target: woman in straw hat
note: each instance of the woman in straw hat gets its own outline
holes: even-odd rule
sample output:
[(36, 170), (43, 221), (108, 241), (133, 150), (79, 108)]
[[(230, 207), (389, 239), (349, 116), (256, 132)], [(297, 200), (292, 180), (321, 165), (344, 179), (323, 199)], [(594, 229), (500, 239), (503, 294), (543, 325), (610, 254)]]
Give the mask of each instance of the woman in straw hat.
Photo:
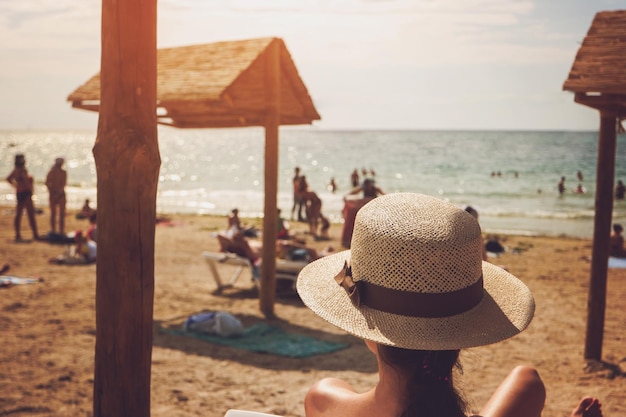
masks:
[[(463, 210), (430, 196), (410, 193), (396, 193), (379, 197), (364, 206), (357, 215), (350, 250), (329, 255), (307, 265), (298, 276), (297, 289), (304, 303), (314, 312), (332, 324), (364, 340), (377, 359), (380, 381), (368, 392), (358, 393), (346, 382), (331, 377), (319, 381), (307, 393), (304, 403), (307, 417), (340, 416), (375, 417), (465, 417), (468, 413), (468, 408), (453, 384), (453, 368), (457, 366), (460, 349), (490, 344), (512, 337), (528, 327), (534, 312), (534, 299), (526, 285), (503, 269), (482, 260), (482, 241), (480, 228), (475, 218)], [(545, 400), (545, 387), (536, 370), (527, 366), (518, 366), (507, 377), (481, 411), (483, 417), (510, 416), (530, 417), (540, 416)], [(584, 398), (573, 412), (572, 416), (597, 417), (602, 415), (597, 398)]]

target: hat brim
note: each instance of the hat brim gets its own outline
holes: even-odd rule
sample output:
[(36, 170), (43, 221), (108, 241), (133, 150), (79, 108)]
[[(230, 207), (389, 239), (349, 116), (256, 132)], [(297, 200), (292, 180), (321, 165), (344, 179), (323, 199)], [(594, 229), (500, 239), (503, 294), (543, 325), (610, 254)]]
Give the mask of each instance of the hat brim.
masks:
[(526, 328), (532, 319), (535, 307), (533, 297), (527, 286), (517, 278), (503, 269), (488, 262), (482, 262), (484, 290), (480, 303), (469, 311), (448, 317), (434, 318), (410, 317), (373, 309), (365, 305), (355, 306), (344, 289), (333, 279), (342, 269), (345, 263), (350, 257), (350, 249), (320, 258), (305, 266), (299, 274), (297, 282), (297, 290), (304, 304), (320, 317), (332, 324), (360, 338), (370, 340), (378, 343), (410, 349), (429, 350), (452, 350), (487, 345), (512, 337)]

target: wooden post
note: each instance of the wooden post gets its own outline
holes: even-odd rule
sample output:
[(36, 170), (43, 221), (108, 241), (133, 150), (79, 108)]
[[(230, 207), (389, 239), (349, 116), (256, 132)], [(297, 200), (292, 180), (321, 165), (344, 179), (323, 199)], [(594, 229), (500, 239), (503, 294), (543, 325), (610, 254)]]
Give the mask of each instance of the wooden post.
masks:
[(601, 111), (601, 118), (598, 151), (595, 204), (594, 229), (590, 284), (588, 296), (588, 311), (584, 358), (601, 361), (606, 299), (606, 288), (608, 265), (613, 204), (613, 195), (617, 121), (615, 113)]
[(98, 245), (96, 283), (96, 333), (93, 413), (95, 417), (150, 417), (150, 373), (153, 329), (154, 257), (156, 209), (156, 195), (160, 162), (157, 138), (156, 113), (156, 0), (102, 0), (101, 100), (97, 139), (93, 150), (97, 173)]
[(260, 301), (260, 311), (268, 318), (273, 318), (276, 287), (275, 273), (276, 265), (277, 209), (278, 167), (278, 155), (279, 143), (278, 138), (280, 107), (280, 50), (278, 41), (274, 39), (268, 46), (266, 53), (266, 95), (267, 107), (265, 125), (265, 185), (263, 231), (263, 250), (261, 270)]

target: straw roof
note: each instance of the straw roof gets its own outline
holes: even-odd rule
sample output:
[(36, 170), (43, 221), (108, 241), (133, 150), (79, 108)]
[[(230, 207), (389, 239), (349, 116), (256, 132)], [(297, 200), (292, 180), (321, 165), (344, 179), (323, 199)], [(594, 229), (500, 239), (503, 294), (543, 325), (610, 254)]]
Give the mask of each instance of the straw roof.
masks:
[(576, 93), (576, 101), (598, 108), (608, 105), (618, 106), (622, 112), (626, 109), (626, 10), (618, 10), (616, 11), (605, 11), (597, 13), (577, 54), (568, 77), (562, 89)]
[[(157, 49), (157, 117), (159, 123), (184, 128), (264, 126), (266, 110), (266, 54), (271, 42), (279, 42), (280, 58), (280, 125), (309, 124), (320, 117), (289, 53), (283, 41), (278, 38), (260, 38), (168, 48)], [(100, 74), (97, 74), (70, 94), (67, 99), (76, 108), (99, 111), (100, 97)]]

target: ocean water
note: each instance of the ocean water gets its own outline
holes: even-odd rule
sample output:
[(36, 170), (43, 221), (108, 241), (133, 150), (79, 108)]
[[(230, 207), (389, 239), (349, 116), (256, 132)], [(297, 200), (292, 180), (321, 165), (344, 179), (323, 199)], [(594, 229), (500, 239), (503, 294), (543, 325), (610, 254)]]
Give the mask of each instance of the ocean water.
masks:
[[(280, 128), (279, 182), (278, 205), (289, 218), (292, 206), (291, 180), (295, 166), (300, 167), (312, 190), (316, 191), (323, 201), (323, 212), (335, 222), (342, 222), (343, 195), (350, 190), (350, 175), (353, 169), (374, 171), (377, 185), (385, 192), (417, 192), (439, 197), (460, 206), (471, 205), (479, 211), (481, 226), (486, 233), (510, 233), (534, 235), (563, 235), (591, 238), (593, 231), (594, 201), (598, 132), (444, 131), (332, 131), (313, 128)], [(159, 145), (162, 162), (156, 208), (161, 214), (188, 213), (225, 215), (234, 207), (238, 207), (242, 216), (262, 217), (264, 181), (264, 130), (260, 128), (183, 130), (159, 127)], [(96, 131), (0, 131), (0, 169), (8, 175), (12, 169), (14, 154), (26, 154), (28, 170), (36, 181), (35, 199), (38, 207), (47, 208), (47, 192), (44, 183), (46, 173), (57, 156), (65, 157), (68, 174), (68, 206), (78, 209), (87, 197), (97, 206), (95, 164), (92, 152)], [(619, 135), (616, 156), (616, 179), (626, 180), (626, 136)], [(0, 185), (0, 206), (15, 205), (14, 190), (4, 180)], [(626, 223), (626, 201), (615, 201), (612, 221)], [(565, 176), (568, 192), (558, 195), (557, 184), (561, 176)], [(580, 181), (588, 192), (582, 194), (571, 192)], [(327, 186), (332, 177), (339, 188), (333, 194)], [(583, 181), (576, 179), (578, 170), (583, 174)]]

